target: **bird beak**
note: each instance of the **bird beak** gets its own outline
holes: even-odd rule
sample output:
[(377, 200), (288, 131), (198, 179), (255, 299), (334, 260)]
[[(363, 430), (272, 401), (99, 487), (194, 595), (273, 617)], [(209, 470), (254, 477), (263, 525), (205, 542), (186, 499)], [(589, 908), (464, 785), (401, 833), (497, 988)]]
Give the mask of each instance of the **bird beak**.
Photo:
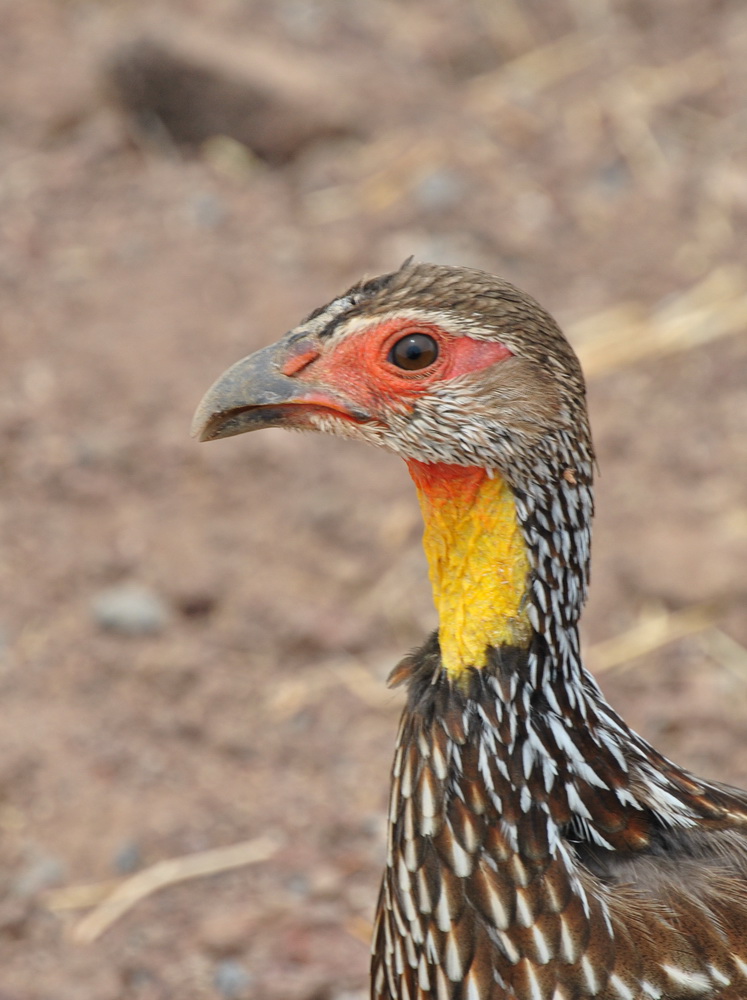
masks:
[(316, 356), (307, 342), (287, 337), (240, 360), (221, 375), (206, 393), (199, 405), (192, 422), (192, 436), (201, 441), (210, 441), (268, 427), (287, 427), (315, 429), (308, 417), (312, 414), (325, 414), (344, 418), (357, 423), (367, 422), (372, 418), (351, 402), (328, 388), (285, 372), (297, 372), (305, 368), (304, 357)]

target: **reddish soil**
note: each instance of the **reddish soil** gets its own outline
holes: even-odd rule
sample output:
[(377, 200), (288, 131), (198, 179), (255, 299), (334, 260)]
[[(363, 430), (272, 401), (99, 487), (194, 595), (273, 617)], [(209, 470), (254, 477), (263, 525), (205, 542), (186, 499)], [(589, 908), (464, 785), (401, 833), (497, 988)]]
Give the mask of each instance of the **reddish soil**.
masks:
[[(747, 229), (747, 8), (741, 0), (462, 3), (226, 0), (221, 3), (0, 2), (0, 321), (2, 474), (0, 589), (0, 1000), (155, 1000), (228, 997), (270, 1000), (350, 1000), (366, 997), (368, 932), (383, 855), (383, 820), (391, 748), (402, 696), (383, 687), (390, 666), (434, 625), (412, 486), (395, 458), (337, 441), (272, 432), (201, 447), (188, 438), (190, 415), (207, 385), (227, 364), (277, 336), (360, 275), (393, 268), (406, 256), (482, 266), (526, 287), (565, 324), (630, 299), (648, 311), (725, 266), (742, 267)], [(652, 651), (600, 677), (614, 705), (663, 751), (701, 772), (747, 786), (747, 331), (614, 369), (591, 380), (590, 399), (600, 470), (593, 590), (584, 629), (593, 667), (596, 644), (631, 629), (643, 616), (708, 602), (715, 627)], [(155, 101), (166, 85), (140, 70), (145, 97), (112, 69), (132, 39), (181, 37), (165, 16), (190, 17), (190, 30), (214, 39), (212, 73), (246, 44), (284, 65), (297, 52), (314, 72), (344, 81), (318, 101), (348, 101), (340, 129), (293, 132), (275, 79), (261, 98), (265, 123), (277, 99), (282, 136), (265, 131), (252, 154), (252, 123), (241, 122), (241, 141), (210, 134), (234, 127), (219, 108), (242, 99), (245, 82), (196, 75), (202, 132), (185, 134)], [(137, 904), (91, 944), (77, 940), (86, 908), (64, 908), (75, 886), (118, 880), (159, 861), (262, 836), (277, 843), (270, 860), (168, 887)], [(101, 628), (93, 609), (103, 592), (125, 582), (147, 586), (168, 610), (156, 633), (129, 636)], [(187, 102), (179, 120), (196, 121)]]

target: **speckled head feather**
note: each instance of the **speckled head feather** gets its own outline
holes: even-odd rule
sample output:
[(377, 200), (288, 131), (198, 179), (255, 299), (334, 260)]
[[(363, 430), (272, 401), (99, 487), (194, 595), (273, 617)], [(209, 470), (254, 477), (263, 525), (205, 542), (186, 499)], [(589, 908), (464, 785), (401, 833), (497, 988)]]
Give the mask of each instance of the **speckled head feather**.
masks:
[[(506, 475), (515, 472), (515, 457), (529, 446), (541, 446), (542, 439), (566, 431), (572, 433), (575, 452), (581, 451), (589, 464), (592, 456), (586, 413), (584, 379), (576, 356), (552, 317), (534, 300), (509, 283), (478, 270), (407, 262), (396, 272), (362, 281), (314, 312), (288, 336), (297, 339), (317, 337), (323, 352), (330, 351), (342, 340), (366, 326), (392, 318), (405, 318), (434, 323), (458, 337), (501, 342), (512, 352), (511, 361), (484, 374), (478, 381), (466, 375), (442, 394), (440, 408), (436, 400), (425, 400), (408, 416), (420, 436), (431, 440), (432, 454), (422, 454), (428, 446), (413, 439), (409, 446), (398, 437), (404, 429), (398, 425), (395, 435), (384, 435), (375, 442), (408, 457), (443, 460), (447, 445), (438, 445), (453, 428), (464, 437), (471, 424), (489, 424), (496, 429), (480, 449), (481, 434), (473, 444), (465, 437), (463, 456), (459, 455), (452, 439), (447, 460), (471, 464), (478, 460), (487, 465), (496, 465), (502, 448), (507, 452)], [(347, 436), (365, 436), (381, 428), (360, 427), (336, 429)], [(430, 426), (426, 406), (433, 407), (436, 426)], [(554, 448), (547, 446), (548, 458)]]
[(552, 318), (533, 299), (500, 279), (475, 270), (408, 262), (398, 271), (360, 283), (312, 314), (278, 343), (238, 363), (211, 388), (196, 416), (196, 431), (204, 440), (270, 425), (321, 430), (367, 441), (401, 455), (408, 463), (421, 500), (439, 630), (395, 669), (392, 682), (409, 685), (392, 773), (387, 856), (374, 933), (371, 991), (373, 1000), (678, 1000), (747, 998), (747, 793), (695, 777), (660, 755), (617, 716), (583, 667), (577, 626), (588, 584), (593, 462), (582, 374), (575, 355)]

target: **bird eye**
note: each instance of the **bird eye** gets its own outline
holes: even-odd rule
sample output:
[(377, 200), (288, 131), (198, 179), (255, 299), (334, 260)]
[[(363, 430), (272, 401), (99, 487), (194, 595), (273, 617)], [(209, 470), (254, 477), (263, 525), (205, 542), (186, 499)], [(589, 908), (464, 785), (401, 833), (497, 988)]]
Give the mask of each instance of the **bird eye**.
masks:
[(438, 356), (438, 344), (433, 338), (425, 334), (413, 333), (406, 336), (395, 343), (391, 349), (388, 360), (398, 368), (409, 371), (415, 371), (425, 369), (434, 363)]

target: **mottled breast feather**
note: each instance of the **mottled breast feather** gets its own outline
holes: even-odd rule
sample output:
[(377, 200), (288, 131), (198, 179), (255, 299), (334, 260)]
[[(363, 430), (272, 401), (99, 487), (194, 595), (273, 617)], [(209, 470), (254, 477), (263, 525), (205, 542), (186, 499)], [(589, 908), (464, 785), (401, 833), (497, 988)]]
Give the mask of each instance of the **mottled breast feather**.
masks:
[[(542, 676), (546, 647), (539, 637), (530, 651), (504, 648), (492, 651), (489, 670), (475, 671), (467, 691), (450, 685), (440, 670), (436, 635), (395, 669), (396, 682), (410, 685), (393, 764), (387, 865), (380, 894), (373, 947), (372, 995), (375, 999), (438, 998), (542, 1000), (717, 997), (729, 1000), (747, 997), (747, 797), (734, 789), (701, 783), (656, 755), (648, 760), (667, 775), (667, 782), (652, 784), (643, 763), (650, 749), (610, 712), (589, 677), (582, 708), (567, 701), (554, 709), (531, 678)], [(669, 795), (677, 797), (668, 816), (664, 808)]]

